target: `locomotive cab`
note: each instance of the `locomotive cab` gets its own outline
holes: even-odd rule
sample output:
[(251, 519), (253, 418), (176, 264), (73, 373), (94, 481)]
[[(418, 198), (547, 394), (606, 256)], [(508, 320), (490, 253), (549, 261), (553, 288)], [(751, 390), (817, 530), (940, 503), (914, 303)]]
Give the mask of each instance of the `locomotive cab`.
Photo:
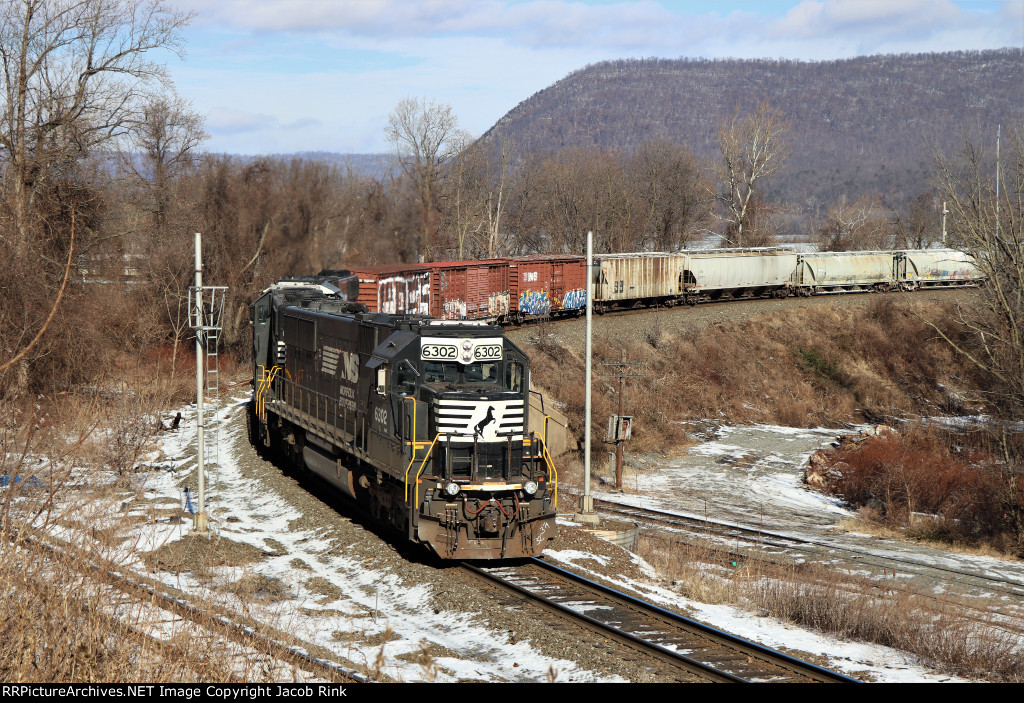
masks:
[(410, 537), (430, 545), (439, 555), (466, 558), (520, 557), (539, 553), (542, 543), (554, 536), (554, 492), (549, 461), (539, 440), (526, 434), (529, 384), (527, 357), (504, 337), (500, 328), (483, 323), (425, 320), (419, 326), (420, 334), (396, 340), (397, 332), (375, 350), (376, 394), (382, 398), (389, 394), (408, 475), (406, 485), (420, 509), (409, 527)]

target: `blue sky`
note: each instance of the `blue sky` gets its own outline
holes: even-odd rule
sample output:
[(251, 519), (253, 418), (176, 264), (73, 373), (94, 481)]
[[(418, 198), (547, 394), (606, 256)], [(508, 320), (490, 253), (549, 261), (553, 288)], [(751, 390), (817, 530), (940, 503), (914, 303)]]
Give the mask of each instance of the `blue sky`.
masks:
[(868, 54), (1024, 47), (1024, 0), (997, 2), (938, 0), (767, 0), (586, 2), (565, 0), (494, 1), (490, 0), (170, 0), (171, 4), (196, 13), (185, 35), (187, 52), (183, 60), (172, 58), (167, 64), (179, 93), (206, 117), (210, 151), (253, 154), (318, 150), (361, 153), (389, 151), (383, 132), (389, 113), (403, 97), (424, 97), (452, 105), (463, 128), (478, 136), (518, 103), (586, 64), (625, 57), (782, 58), (809, 60), (836, 59)]

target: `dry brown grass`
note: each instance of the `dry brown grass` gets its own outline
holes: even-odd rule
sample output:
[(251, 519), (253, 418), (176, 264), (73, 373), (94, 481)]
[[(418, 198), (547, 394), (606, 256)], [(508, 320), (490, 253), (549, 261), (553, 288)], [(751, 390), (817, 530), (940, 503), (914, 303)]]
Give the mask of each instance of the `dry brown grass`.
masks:
[[(119, 405), (114, 395), (106, 406), (98, 401), (99, 393), (63, 396), (62, 403), (18, 413), (19, 422), (0, 428), (0, 474), (23, 479), (0, 489), (0, 607), (6, 616), (0, 622), (0, 680), (11, 682), (158, 682), (247, 680), (261, 683), (291, 678), (290, 670), (257, 646), (241, 647), (218, 635), (213, 613), (209, 616), (210, 630), (202, 622), (175, 624), (176, 637), (153, 637), (149, 597), (124, 600), (106, 571), (130, 572), (143, 556), (133, 535), (140, 517), (120, 510), (132, 493), (118, 476), (131, 471), (145, 439), (152, 431), (150, 410), (159, 406), (158, 400), (128, 387)], [(165, 568), (212, 570), (225, 563), (250, 563), (263, 557), (262, 551), (207, 543), (200, 556), (190, 551), (194, 540), (187, 538), (177, 545), (166, 544), (151, 557)], [(243, 597), (266, 596), (268, 602), (282, 595), (275, 584), (247, 573), (227, 587)], [(101, 446), (113, 437), (116, 455)], [(142, 417), (137, 424), (126, 422), (134, 413)], [(54, 541), (52, 531), (59, 530), (62, 539)]]
[(731, 557), (709, 546), (681, 543), (642, 533), (638, 554), (672, 580), (673, 587), (687, 597), (705, 603), (726, 604), (753, 609), (761, 614), (846, 638), (886, 645), (917, 656), (925, 663), (952, 674), (981, 679), (1016, 682), (1024, 681), (1024, 648), (1019, 633), (1002, 629), (996, 622), (977, 616), (976, 602), (936, 599), (893, 580), (876, 584), (832, 569), (810, 565), (791, 567), (759, 562), (752, 558)]
[[(630, 452), (666, 451), (686, 441), (680, 421), (724, 418), (734, 423), (759, 422), (799, 426), (835, 425), (883, 416), (929, 413), (963, 401), (980, 382), (970, 368), (921, 319), (950, 319), (948, 306), (880, 295), (868, 305), (843, 308), (816, 306), (763, 315), (740, 322), (680, 331), (653, 330), (635, 338), (608, 338), (595, 342), (594, 359), (619, 360), (624, 353), (626, 360), (647, 363), (646, 378), (628, 380), (624, 396), (626, 412), (635, 416)], [(533, 375), (566, 407), (573, 433), (582, 435), (584, 395), (582, 358), (543, 333), (531, 354)], [(594, 425), (602, 437), (608, 415), (617, 411), (617, 380), (597, 379), (594, 385)]]

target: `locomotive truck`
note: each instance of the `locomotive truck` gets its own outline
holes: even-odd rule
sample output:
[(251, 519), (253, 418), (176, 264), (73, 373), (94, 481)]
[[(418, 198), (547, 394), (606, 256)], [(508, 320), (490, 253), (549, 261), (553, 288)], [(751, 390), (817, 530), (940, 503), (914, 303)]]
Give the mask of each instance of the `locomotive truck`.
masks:
[(311, 471), (369, 510), (373, 516), (446, 559), (507, 559), (538, 555), (556, 531), (557, 475), (541, 436), (528, 432), (529, 358), (495, 326), (482, 321), (438, 320), (423, 315), (374, 313), (345, 294), (359, 284), (342, 272), (327, 272), (317, 276), (283, 279), (266, 289), (253, 305), (254, 396), (250, 408), (250, 440), (298, 469)]

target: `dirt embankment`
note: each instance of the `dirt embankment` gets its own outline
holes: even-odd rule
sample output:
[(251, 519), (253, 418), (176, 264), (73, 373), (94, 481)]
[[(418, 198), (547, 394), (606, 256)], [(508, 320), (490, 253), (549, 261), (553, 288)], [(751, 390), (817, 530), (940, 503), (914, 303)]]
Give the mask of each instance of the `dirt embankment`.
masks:
[[(700, 419), (771, 423), (793, 426), (835, 425), (912, 414), (964, 413), (980, 409), (977, 390), (982, 382), (965, 360), (955, 354), (927, 323), (934, 323), (955, 338), (958, 333), (952, 321), (957, 305), (972, 305), (976, 291), (932, 291), (913, 295), (845, 295), (798, 299), (755, 301), (638, 312), (633, 314), (595, 317), (594, 361), (637, 361), (647, 365), (627, 370), (644, 376), (625, 380), (624, 413), (634, 415), (632, 451), (662, 450), (684, 440), (679, 421)], [(534, 385), (543, 387), (570, 417), (571, 428), (579, 434), (583, 424), (584, 392), (583, 378), (584, 320), (530, 326), (509, 335), (532, 356)], [(599, 428), (618, 407), (618, 380), (612, 376), (619, 368), (595, 363), (594, 416)]]

